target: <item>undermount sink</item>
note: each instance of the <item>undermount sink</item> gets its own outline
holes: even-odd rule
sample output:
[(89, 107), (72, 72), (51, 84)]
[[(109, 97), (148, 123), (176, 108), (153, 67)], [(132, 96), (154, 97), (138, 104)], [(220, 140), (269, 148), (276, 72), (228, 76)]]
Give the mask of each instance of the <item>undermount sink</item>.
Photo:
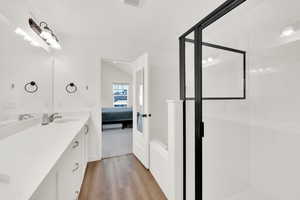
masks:
[(75, 118), (61, 118), (63, 119), (58, 119), (53, 122), (55, 123), (65, 123), (79, 121), (79, 119)]

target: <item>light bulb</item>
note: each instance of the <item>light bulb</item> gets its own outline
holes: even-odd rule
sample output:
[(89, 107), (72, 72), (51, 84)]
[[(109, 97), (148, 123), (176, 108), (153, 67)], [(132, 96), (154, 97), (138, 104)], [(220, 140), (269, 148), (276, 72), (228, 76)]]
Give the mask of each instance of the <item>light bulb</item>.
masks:
[(40, 34), (40, 36), (44, 39), (48, 40), (48, 39), (52, 38), (51, 32), (46, 30), (43, 30)]
[(27, 35), (26, 34), (21, 28), (17, 28), (15, 31), (16, 34), (23, 36)]
[(287, 37), (292, 35), (296, 32), (295, 31), (293, 27), (287, 27), (282, 31), (281, 36), (282, 37)]
[(55, 41), (55, 40), (52, 36), (46, 40), (49, 44), (53, 44)]
[(55, 49), (61, 49), (61, 47), (59, 43), (54, 39), (52, 43), (51, 42), (51, 47)]
[(56, 39), (52, 36), (50, 37), (52, 38), (47, 39), (47, 42), (52, 48), (60, 50), (61, 48), (61, 46)]
[(30, 41), (31, 43), (32, 39), (32, 38), (26, 34), (24, 37), (25, 42), (26, 41)]
[(52, 44), (51, 45), (52, 48), (60, 50), (61, 49), (61, 45), (57, 42), (56, 42)]
[(30, 44), (33, 46), (38, 47), (40, 46), (38, 42), (32, 40)]

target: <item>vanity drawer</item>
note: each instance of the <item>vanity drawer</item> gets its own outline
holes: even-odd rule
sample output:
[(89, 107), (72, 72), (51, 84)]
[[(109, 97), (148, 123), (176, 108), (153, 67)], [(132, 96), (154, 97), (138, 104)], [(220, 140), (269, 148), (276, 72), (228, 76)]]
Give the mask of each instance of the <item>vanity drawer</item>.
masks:
[(57, 175), (55, 169), (53, 169), (45, 178), (43, 181), (34, 193), (30, 199), (31, 200), (56, 200), (57, 194), (57, 189), (56, 185), (57, 181)]
[(79, 194), (80, 190), (80, 178), (81, 174), (80, 171), (82, 167), (79, 163), (74, 163), (73, 165), (69, 165), (65, 166), (58, 171), (57, 176), (58, 182), (57, 180), (58, 188), (58, 200), (68, 200), (66, 199), (74, 200), (72, 199), (77, 200), (76, 196)]
[(66, 156), (67, 156), (71, 154), (75, 154), (75, 156), (80, 156), (80, 157), (84, 156), (84, 148), (85, 144), (84, 137), (82, 133), (79, 134), (74, 138), (72, 142), (69, 146), (66, 152)]
[(83, 171), (85, 167), (84, 156), (85, 158), (85, 144), (84, 135), (81, 131), (73, 140), (65, 152), (59, 164), (58, 173), (58, 200), (75, 199), (75, 196), (79, 193), (81, 184), (83, 179)]

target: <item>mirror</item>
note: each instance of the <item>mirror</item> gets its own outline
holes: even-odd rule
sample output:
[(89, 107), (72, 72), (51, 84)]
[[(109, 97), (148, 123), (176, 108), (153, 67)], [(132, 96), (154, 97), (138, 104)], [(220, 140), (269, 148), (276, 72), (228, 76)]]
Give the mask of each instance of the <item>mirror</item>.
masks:
[(0, 121), (5, 121), (11, 119), (16, 119), (17, 115), (27, 113), (40, 113), (52, 110), (51, 98), (52, 100), (51, 87), (51, 79), (53, 59), (48, 52), (45, 51), (34, 38), (35, 37), (26, 23), (20, 25), (18, 22), (11, 20), (0, 10), (0, 61), (0, 89), (1, 93), (0, 98)]

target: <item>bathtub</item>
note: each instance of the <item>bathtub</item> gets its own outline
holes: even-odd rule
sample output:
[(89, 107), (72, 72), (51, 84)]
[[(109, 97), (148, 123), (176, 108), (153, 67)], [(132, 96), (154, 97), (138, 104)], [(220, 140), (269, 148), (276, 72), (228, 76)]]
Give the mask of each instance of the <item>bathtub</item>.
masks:
[(168, 149), (167, 145), (164, 144), (158, 141), (155, 140), (150, 142), (150, 171), (157, 182), (166, 196), (168, 197), (169, 195), (169, 182), (170, 178), (169, 165), (169, 160)]
[(183, 107), (182, 101), (174, 100), (167, 100), (168, 108), (168, 146), (156, 140), (152, 140), (150, 143), (150, 171), (164, 193), (169, 200), (183, 200), (183, 135), (182, 131), (183, 129)]

